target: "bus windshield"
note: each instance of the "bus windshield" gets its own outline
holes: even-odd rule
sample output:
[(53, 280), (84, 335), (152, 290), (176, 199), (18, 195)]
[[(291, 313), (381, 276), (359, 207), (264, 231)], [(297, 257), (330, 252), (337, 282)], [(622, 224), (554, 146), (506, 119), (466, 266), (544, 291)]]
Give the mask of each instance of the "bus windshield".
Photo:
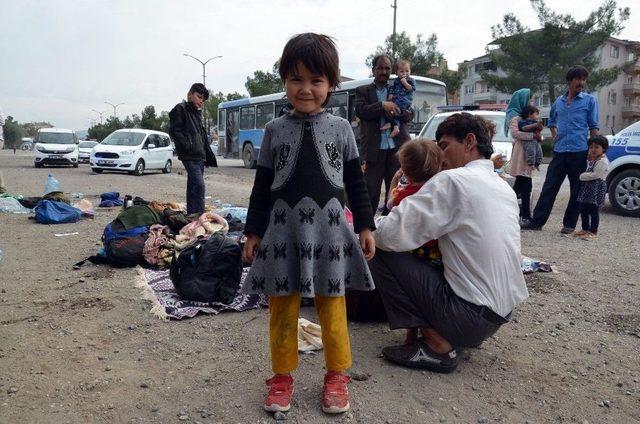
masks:
[(446, 91), (444, 86), (434, 84), (421, 81), (416, 81), (416, 91), (414, 92), (413, 99), (414, 117), (412, 127), (412, 132), (419, 132), (420, 130), (429, 119), (432, 116), (438, 112), (437, 107), (446, 105)]

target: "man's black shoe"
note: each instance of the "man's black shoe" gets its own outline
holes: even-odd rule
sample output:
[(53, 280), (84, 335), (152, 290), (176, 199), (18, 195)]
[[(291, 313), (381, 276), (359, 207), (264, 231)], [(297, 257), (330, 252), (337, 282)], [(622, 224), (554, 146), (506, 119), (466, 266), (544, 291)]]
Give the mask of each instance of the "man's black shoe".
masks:
[(520, 226), (521, 230), (528, 230), (541, 231), (543, 227), (535, 225), (532, 220), (527, 220), (522, 222), (521, 222)]
[(436, 372), (445, 373), (449, 373), (453, 371), (457, 368), (458, 362), (457, 353), (455, 349), (446, 354), (440, 354), (436, 353), (424, 342), (421, 339), (416, 345), (402, 345), (386, 347), (382, 350), (383, 356), (389, 361), (403, 366), (415, 368), (425, 369)]

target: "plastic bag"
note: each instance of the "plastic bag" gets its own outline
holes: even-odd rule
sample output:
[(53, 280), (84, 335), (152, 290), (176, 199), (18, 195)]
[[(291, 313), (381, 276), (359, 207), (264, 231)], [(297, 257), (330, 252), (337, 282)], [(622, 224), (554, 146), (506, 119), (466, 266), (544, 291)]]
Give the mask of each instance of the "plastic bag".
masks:
[(17, 214), (28, 214), (32, 212), (32, 210), (25, 207), (21, 205), (19, 201), (14, 198), (10, 197), (0, 198), (0, 212), (12, 213)]

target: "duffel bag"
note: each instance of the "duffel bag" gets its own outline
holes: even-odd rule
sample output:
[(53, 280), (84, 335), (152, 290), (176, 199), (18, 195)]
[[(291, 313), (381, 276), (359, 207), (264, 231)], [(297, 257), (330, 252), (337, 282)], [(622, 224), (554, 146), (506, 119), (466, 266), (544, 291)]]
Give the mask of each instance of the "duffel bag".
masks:
[(81, 219), (82, 211), (64, 202), (47, 200), (42, 200), (36, 205), (35, 216), (36, 221), (41, 224), (54, 224), (73, 223)]
[(121, 232), (114, 232), (111, 228), (112, 224), (108, 224), (105, 228), (103, 236), (103, 240), (106, 259), (113, 267), (132, 267), (144, 263), (143, 251), (148, 235), (148, 228), (143, 226), (133, 228), (129, 230)]
[(184, 299), (202, 302), (217, 302), (228, 304), (232, 302), (239, 288), (242, 271), (241, 248), (237, 241), (220, 232), (216, 232), (207, 239), (201, 240), (183, 250), (179, 255), (172, 260), (170, 271), (170, 276), (178, 294)]

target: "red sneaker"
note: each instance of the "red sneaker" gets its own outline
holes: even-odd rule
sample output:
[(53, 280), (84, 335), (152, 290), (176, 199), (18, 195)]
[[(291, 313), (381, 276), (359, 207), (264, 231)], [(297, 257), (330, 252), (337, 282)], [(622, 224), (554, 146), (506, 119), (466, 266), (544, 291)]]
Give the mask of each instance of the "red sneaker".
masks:
[(327, 372), (324, 377), (323, 400), (322, 408), (325, 413), (331, 414), (344, 413), (350, 409), (349, 397), (347, 384), (350, 382), (350, 377), (343, 373), (335, 372)]
[(270, 389), (264, 404), (264, 410), (271, 412), (276, 412), (278, 411), (285, 412), (289, 410), (291, 406), (291, 399), (293, 392), (293, 378), (289, 375), (276, 375), (266, 381), (266, 383)]

